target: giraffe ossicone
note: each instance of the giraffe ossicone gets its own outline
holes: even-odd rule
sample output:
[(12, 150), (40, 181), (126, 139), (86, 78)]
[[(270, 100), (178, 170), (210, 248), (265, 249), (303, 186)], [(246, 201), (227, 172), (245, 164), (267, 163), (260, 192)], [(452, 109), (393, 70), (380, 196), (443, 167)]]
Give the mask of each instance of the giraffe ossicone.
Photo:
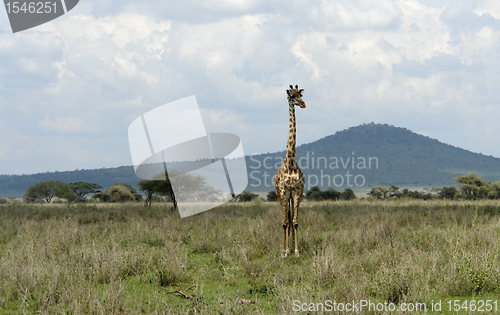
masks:
[(296, 161), (295, 155), (296, 139), (296, 130), (295, 105), (306, 109), (306, 105), (302, 98), (304, 89), (299, 89), (297, 84), (294, 88), (291, 84), (290, 89), (286, 89), (289, 106), (289, 137), (287, 145), (287, 151), (286, 156), (281, 167), (278, 171), (275, 177), (274, 182), (276, 192), (283, 214), (283, 227), (284, 239), (282, 253), (283, 258), (290, 254), (289, 245), (290, 230), (291, 231), (295, 246), (295, 255), (299, 257), (298, 242), (298, 209), (302, 199), (305, 182), (305, 178)]

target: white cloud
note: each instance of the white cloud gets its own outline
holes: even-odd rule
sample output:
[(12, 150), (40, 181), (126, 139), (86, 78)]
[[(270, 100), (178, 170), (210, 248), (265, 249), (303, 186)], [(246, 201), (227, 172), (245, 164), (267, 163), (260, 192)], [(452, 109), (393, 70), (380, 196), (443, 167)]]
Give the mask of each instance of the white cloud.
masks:
[(107, 109), (116, 110), (116, 111), (125, 110), (144, 109), (149, 107), (148, 105), (143, 102), (142, 96), (137, 96), (137, 97), (129, 99), (124, 99), (114, 102), (116, 101), (110, 101), (106, 106)]
[(500, 20), (500, 3), (496, 0), (482, 0), (484, 1), (479, 1), (477, 7), (472, 11), (479, 16), (481, 16), (487, 14), (495, 18), (495, 19)]
[(83, 118), (79, 117), (69, 116), (71, 117), (58, 117), (54, 120), (51, 119), (49, 115), (46, 115), (44, 119), (40, 121), (39, 126), (46, 130), (55, 131), (63, 133), (82, 132), (90, 132), (94, 133), (98, 130), (96, 130), (88, 124), (86, 122)]
[(309, 20), (311, 22), (323, 29), (328, 30), (344, 30), (383, 29), (392, 28), (398, 25), (401, 13), (398, 7), (394, 1), (386, 0), (379, 1), (359, 0), (347, 0), (335, 1), (321, 0), (312, 2), (317, 5), (311, 5), (310, 1), (301, 2), (299, 7), (301, 11), (297, 13), (304, 13)]
[(203, 68), (216, 71), (229, 71), (235, 68), (241, 67), (243, 62), (252, 58), (258, 53), (259, 46), (265, 36), (263, 24), (269, 20), (269, 16), (264, 15), (256, 16), (244, 16), (213, 23), (198, 25), (190, 25), (182, 24), (180, 31), (181, 35), (179, 39), (177, 50), (182, 61), (200, 63)]
[(439, 19), (444, 8), (439, 8), (427, 7), (414, 0), (401, 0), (399, 5), (404, 14), (402, 18), (402, 25), (397, 31), (384, 33), (383, 38), (394, 45), (402, 56), (409, 60), (415, 60), (421, 62), (434, 56), (441, 54), (453, 53), (454, 49), (450, 44), (450, 29)]
[[(500, 71), (498, 3), (488, 0), (476, 2), (409, 0), (357, 1), (295, 0), (286, 2), (257, 0), (192, 2), (154, 1), (139, 4), (130, 0), (117, 2), (92, 0), (78, 5), (72, 13), (37, 28), (52, 33), (0, 36), (0, 109), (2, 117), (12, 117), (4, 123), (24, 136), (22, 143), (31, 150), (41, 150), (33, 142), (59, 141), (61, 151), (71, 147), (76, 156), (85, 157), (85, 165), (104, 163), (130, 164), (126, 136), (127, 125), (140, 114), (168, 102), (195, 94), (202, 109), (208, 131), (233, 132), (241, 137), (246, 152), (263, 152), (283, 149), (288, 128), (288, 115), (285, 91), (289, 84), (297, 84), (306, 90), (304, 95), (308, 108), (297, 113), (299, 143), (309, 142), (353, 125), (373, 121), (422, 130), (460, 145), (460, 138), (485, 137), (484, 143), (476, 140), (474, 145), (488, 147), (480, 151), (500, 156), (500, 151), (486, 142), (500, 132), (495, 116), (498, 112)], [(87, 135), (78, 152), (72, 144), (73, 137)], [(7, 140), (1, 146), (14, 148), (14, 140)], [(19, 155), (7, 153), (6, 159), (19, 159)], [(58, 158), (46, 153), (46, 162)], [(454, 139), (447, 130), (455, 130)], [(59, 156), (69, 157), (69, 151)]]
[(463, 46), (461, 57), (464, 62), (469, 64), (478, 61), (489, 61), (484, 58), (493, 51), (497, 51), (499, 41), (498, 39), (500, 32), (490, 27), (485, 26), (476, 32), (471, 31), (469, 32), (464, 32), (461, 34), (461, 38)]
[(220, 110), (210, 109), (206, 109), (202, 108), (200, 111), (202, 115), (206, 130), (209, 132), (227, 132), (227, 130), (233, 130), (242, 131), (248, 127), (243, 123), (242, 118), (238, 115), (226, 109)]
[(117, 16), (111, 16), (100, 18), (82, 15), (76, 15), (66, 20), (61, 21), (57, 28), (59, 35), (63, 40), (65, 53), (63, 58), (56, 63), (58, 70), (58, 82), (55, 87), (51, 87), (51, 91), (65, 92), (66, 97), (80, 99), (84, 95), (74, 95), (83, 92), (87, 98), (99, 99), (99, 102), (88, 102), (86, 106), (90, 106), (97, 110), (106, 106), (107, 102), (113, 103), (140, 97), (139, 93), (149, 89), (155, 88), (171, 81), (171, 75), (160, 61), (168, 51), (167, 45), (171, 26), (171, 21), (161, 21), (157, 22), (152, 18), (143, 15), (131, 13), (124, 13)]
[(243, 13), (252, 8), (257, 4), (257, 1), (251, 0), (206, 0), (199, 2), (204, 9), (217, 12), (225, 11)]
[[(315, 81), (320, 80), (326, 75), (328, 75), (328, 71), (324, 70), (318, 64), (312, 60), (312, 55), (303, 51), (306, 45), (307, 35), (302, 35), (297, 38), (294, 44), (291, 49), (291, 51), (296, 57), (298, 59), (306, 66), (311, 73), (311, 80)], [(316, 34), (312, 34), (313, 36)]]

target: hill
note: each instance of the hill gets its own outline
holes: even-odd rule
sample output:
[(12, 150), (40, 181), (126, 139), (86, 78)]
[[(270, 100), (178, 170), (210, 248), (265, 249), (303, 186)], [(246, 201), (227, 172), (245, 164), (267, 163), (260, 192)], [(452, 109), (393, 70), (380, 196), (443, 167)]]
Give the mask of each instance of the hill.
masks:
[[(431, 186), (454, 186), (453, 179), (459, 175), (474, 172), (488, 181), (495, 181), (500, 180), (500, 159), (475, 153), (443, 143), (439, 141), (413, 132), (408, 129), (386, 125), (370, 123), (347, 129), (325, 137), (314, 142), (298, 146), (296, 156), (300, 166), (306, 176), (306, 185), (313, 186), (317, 181), (319, 186), (339, 188), (381, 185), (388, 186), (392, 184), (402, 187)], [(274, 175), (280, 165), (279, 161), (285, 156), (285, 151), (276, 153), (259, 155), (250, 157), (249, 162), (250, 186), (257, 184), (260, 180), (264, 183), (264, 172)], [(262, 185), (253, 188), (259, 191)], [(272, 165), (272, 169), (265, 169)], [(329, 179), (331, 184), (326, 185)]]
[[(370, 123), (350, 128), (325, 137), (314, 142), (297, 146), (297, 160), (306, 177), (306, 189), (316, 185), (323, 188), (332, 187), (338, 190), (350, 187), (356, 190), (377, 185), (388, 186), (392, 184), (402, 187), (434, 186), (438, 187), (454, 185), (453, 180), (456, 176), (474, 172), (490, 182), (500, 180), (500, 159), (475, 153), (446, 144), (403, 128), (386, 125)], [(29, 186), (45, 180), (61, 180), (65, 182), (86, 181), (99, 184), (105, 189), (118, 182), (125, 183), (135, 186), (139, 180), (135, 175), (132, 165), (114, 168), (42, 173), (30, 175), (0, 175), (0, 197), (21, 196)], [(280, 166), (286, 151), (272, 153), (250, 156), (246, 157), (249, 179), (248, 191), (273, 191), (272, 178)]]

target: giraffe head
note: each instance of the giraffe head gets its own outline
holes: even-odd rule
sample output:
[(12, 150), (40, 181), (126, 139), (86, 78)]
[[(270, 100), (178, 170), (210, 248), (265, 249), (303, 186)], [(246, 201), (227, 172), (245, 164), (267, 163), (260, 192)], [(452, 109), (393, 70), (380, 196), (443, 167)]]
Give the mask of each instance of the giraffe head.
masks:
[(295, 88), (291, 85), (290, 84), (290, 88), (287, 92), (289, 104), (291, 106), (299, 106), (302, 108), (306, 108), (306, 104), (305, 103), (302, 99), (302, 94), (303, 96), (304, 89), (298, 89), (298, 85), (295, 86)]

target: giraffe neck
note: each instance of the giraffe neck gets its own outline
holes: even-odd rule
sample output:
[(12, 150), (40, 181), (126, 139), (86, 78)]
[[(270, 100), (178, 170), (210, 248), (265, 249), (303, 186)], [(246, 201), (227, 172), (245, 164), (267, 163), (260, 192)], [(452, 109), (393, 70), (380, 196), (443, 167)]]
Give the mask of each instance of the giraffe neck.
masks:
[(294, 105), (290, 105), (289, 108), (290, 123), (289, 132), (289, 137), (287, 145), (287, 151), (286, 158), (289, 163), (294, 163), (295, 161), (295, 157), (296, 135), (296, 128), (295, 113), (295, 109)]

